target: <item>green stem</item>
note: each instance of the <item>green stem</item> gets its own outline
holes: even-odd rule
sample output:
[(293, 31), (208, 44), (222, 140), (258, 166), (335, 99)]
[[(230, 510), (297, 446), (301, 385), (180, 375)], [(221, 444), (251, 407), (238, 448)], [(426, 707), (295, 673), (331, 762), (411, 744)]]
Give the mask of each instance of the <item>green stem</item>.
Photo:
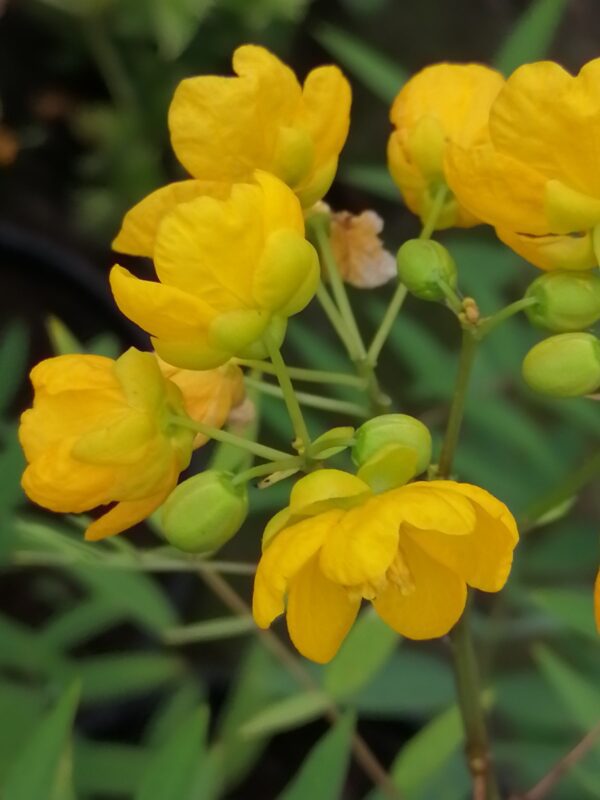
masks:
[(135, 89), (123, 64), (119, 53), (105, 28), (104, 21), (98, 13), (90, 17), (85, 17), (82, 21), (83, 34), (96, 65), (113, 100), (129, 113), (133, 110), (139, 112), (139, 104)]
[(445, 297), (448, 307), (458, 316), (463, 310), (463, 305), (460, 297), (456, 291), (445, 281), (439, 279), (438, 284)]
[(267, 337), (266, 345), (277, 377), (293, 428), (296, 440), (304, 452), (307, 452), (311, 442), (309, 433), (287, 369), (279, 348)]
[(403, 284), (398, 283), (378, 329), (368, 349), (367, 358), (368, 363), (375, 366), (383, 346), (393, 326), (407, 294), (407, 289)]
[[(368, 411), (358, 404), (303, 392), (295, 392), (295, 396), (299, 403), (306, 406), (353, 416), (360, 418), (366, 418), (368, 415)], [(271, 396), (285, 399), (281, 388), (265, 382), (247, 378), (245, 380), (247, 386), (254, 388), (263, 393)]]
[[(308, 382), (347, 386), (362, 390), (365, 388), (365, 381), (356, 375), (286, 366), (291, 379)], [(271, 363), (264, 361), (237, 358), (235, 361), (238, 365), (249, 368), (272, 375), (276, 375), (276, 371), (274, 367)]]
[(276, 472), (301, 469), (305, 462), (302, 457), (292, 456), (288, 458), (261, 464), (250, 468), (236, 475), (232, 481), (234, 485), (241, 483), (247, 482), (256, 478)]
[(170, 418), (172, 423), (195, 431), (217, 441), (233, 445), (248, 451), (257, 456), (270, 461), (291, 457), (291, 454), (254, 442), (221, 429), (184, 417), (174, 416)]
[(468, 610), (466, 607), (463, 615), (450, 634), (453, 656), (457, 694), (465, 731), (467, 763), (472, 776), (474, 788), (474, 797), (478, 800), (500, 800), (499, 792), (492, 769), (489, 741), (483, 707), (478, 665), (469, 624)]
[(316, 295), (328, 319), (350, 356), (351, 360), (356, 361), (359, 357), (355, 344), (347, 329), (339, 311), (323, 283), (320, 283)]
[(439, 478), (448, 478), (452, 469), (452, 465), (462, 423), (468, 387), (477, 347), (479, 341), (471, 328), (465, 328), (463, 332), (457, 379), (453, 398), (450, 410), (437, 472)]
[(508, 305), (489, 317), (481, 321), (479, 328), (480, 336), (485, 336), (498, 325), (514, 315), (538, 303), (537, 299), (533, 297), (525, 297)]
[(328, 222), (320, 215), (315, 215), (307, 221), (307, 227), (310, 231), (319, 253), (320, 259), (329, 280), (335, 301), (354, 350), (359, 359), (365, 359), (366, 351), (346, 290), (344, 283), (338, 268), (331, 244), (328, 226)]
[(430, 238), (434, 231), (435, 227), (449, 191), (448, 187), (444, 183), (437, 191), (428, 215), (424, 221), (422, 229), (419, 236), (419, 239), (426, 240)]

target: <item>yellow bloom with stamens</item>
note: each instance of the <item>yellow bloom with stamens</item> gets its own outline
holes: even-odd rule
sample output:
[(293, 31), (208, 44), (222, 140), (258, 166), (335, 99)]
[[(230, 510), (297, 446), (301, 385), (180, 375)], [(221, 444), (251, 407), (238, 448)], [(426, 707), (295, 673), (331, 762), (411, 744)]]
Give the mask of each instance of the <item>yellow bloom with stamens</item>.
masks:
[(177, 386), (163, 376), (154, 354), (141, 352), (132, 348), (116, 360), (96, 355), (64, 355), (44, 360), (32, 369), (31, 378), (35, 393), (33, 407), (22, 413), (19, 436), (28, 464), (22, 479), (23, 488), (31, 500), (55, 512), (79, 513), (110, 504), (117, 504), (87, 528), (86, 539), (97, 540), (116, 534), (138, 523), (160, 506), (176, 485), (180, 472), (188, 466), (191, 457), (194, 432), (170, 423), (170, 415), (185, 415), (183, 399)]
[(110, 275), (111, 288), (118, 306), (123, 313), (152, 335), (155, 349), (161, 358), (170, 364), (186, 369), (210, 369), (224, 364), (233, 357), (263, 358), (266, 354), (265, 337), (281, 341), (288, 317), (302, 310), (314, 295), (319, 281), (319, 264), (316, 252), (304, 237), (304, 220), (300, 203), (292, 191), (279, 179), (265, 172), (256, 171), (254, 183), (233, 184), (227, 197), (205, 195), (177, 205), (160, 220), (153, 247), (154, 261), (158, 282), (139, 279), (121, 266), (114, 266)]
[(546, 61), (524, 65), (513, 73), (494, 102), (490, 113), (488, 134), (485, 140), (468, 146), (456, 141), (447, 151), (446, 168), (449, 183), (458, 200), (473, 214), (496, 228), (499, 238), (532, 263), (543, 269), (587, 269), (598, 265), (598, 256), (594, 252), (592, 232), (600, 223), (600, 162), (598, 158), (598, 143), (600, 136), (600, 58), (585, 65), (575, 78), (556, 63)]
[[(388, 142), (388, 164), (392, 177), (399, 188), (408, 207), (424, 221), (428, 217), (437, 194), (447, 183), (445, 156), (449, 144), (454, 143), (467, 149), (474, 146), (485, 137), (489, 111), (504, 82), (500, 73), (482, 65), (441, 63), (427, 67), (412, 77), (400, 91), (391, 107), (390, 118), (395, 129)], [(481, 221), (448, 191), (434, 228), (442, 229), (454, 226), (469, 227)]]
[(257, 624), (264, 629), (285, 610), (289, 634), (297, 649), (305, 656), (322, 664), (332, 659), (353, 624), (363, 598), (370, 601), (381, 618), (398, 633), (411, 639), (426, 639), (445, 635), (463, 614), (468, 585), (487, 592), (499, 592), (508, 578), (518, 534), (515, 520), (504, 504), (478, 486), (446, 480), (415, 482), (375, 496), (361, 479), (337, 470), (321, 470), (305, 476), (293, 487), (289, 506), (274, 517), (265, 530), (262, 555), (256, 574), (252, 611)]
[[(228, 363), (215, 369), (202, 371), (181, 369), (171, 366), (159, 358), (159, 365), (164, 376), (174, 383), (181, 391), (186, 412), (191, 419), (220, 429), (229, 418), (231, 412), (243, 402), (245, 397), (244, 379), (242, 371), (236, 364)], [(197, 434), (194, 440), (194, 447), (196, 448), (206, 443), (208, 439), (202, 434)]]

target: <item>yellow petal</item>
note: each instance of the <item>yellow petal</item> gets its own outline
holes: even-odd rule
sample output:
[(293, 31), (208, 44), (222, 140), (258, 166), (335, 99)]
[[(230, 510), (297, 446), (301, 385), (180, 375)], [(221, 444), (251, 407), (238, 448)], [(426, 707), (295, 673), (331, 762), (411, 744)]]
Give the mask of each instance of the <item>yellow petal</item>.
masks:
[(162, 359), (168, 363), (181, 369), (198, 370), (212, 369), (221, 366), (231, 359), (233, 353), (215, 347), (209, 343), (208, 334), (200, 332), (184, 339), (152, 338), (152, 344), (155, 350)]
[(149, 411), (155, 415), (163, 410), (166, 398), (167, 385), (153, 353), (139, 351), (135, 348), (130, 348), (125, 352), (114, 363), (114, 370), (119, 382), (128, 405), (133, 408)]
[(513, 550), (518, 540), (518, 532), (514, 518), (506, 506), (486, 491), (476, 486), (448, 481), (439, 481), (438, 484), (445, 484), (448, 491), (461, 494), (471, 500), (474, 505), (477, 517), (477, 523), (474, 532), (464, 536), (448, 536), (434, 529), (430, 530), (407, 529), (407, 534), (434, 559), (445, 565), (473, 587), (485, 591), (492, 592), (499, 591), (507, 580), (512, 563)]
[(470, 533), (474, 530), (476, 523), (475, 511), (469, 500), (455, 492), (448, 491), (444, 481), (419, 481), (390, 491), (381, 496), (382, 501), (396, 513), (398, 521), (426, 530), (438, 530), (448, 535), (462, 536)]
[(304, 215), (300, 204), (296, 196), (285, 183), (269, 173), (262, 170), (254, 170), (253, 179), (261, 191), (260, 201), (265, 235), (284, 229), (290, 229), (303, 237), (305, 232)]
[(157, 337), (168, 339), (192, 338), (201, 334), (207, 327), (213, 316), (197, 298), (179, 289), (156, 282), (138, 279), (127, 270), (117, 265), (110, 271), (110, 284), (117, 305), (123, 314), (149, 333)]
[(178, 205), (203, 195), (207, 195), (224, 199), (229, 195), (230, 184), (196, 180), (185, 180), (162, 187), (141, 200), (124, 217), (121, 228), (112, 245), (114, 250), (132, 255), (152, 257), (158, 227), (163, 218)]
[(313, 246), (295, 231), (281, 229), (271, 234), (268, 238), (259, 264), (255, 272), (252, 292), (253, 298), (259, 307), (286, 316), (296, 314), (308, 304), (316, 292), (320, 279), (320, 268), (317, 254)]
[(307, 514), (316, 513), (326, 508), (337, 507), (344, 508), (343, 500), (347, 498), (359, 499), (368, 497), (371, 493), (368, 485), (352, 474), (337, 469), (321, 469), (308, 474), (296, 482), (291, 490), (289, 508), (292, 514)]
[(342, 512), (333, 510), (299, 522), (281, 531), (271, 539), (262, 556), (256, 572), (253, 597), (253, 614), (258, 627), (267, 628), (273, 619), (284, 612), (284, 599), (289, 583), (313, 555), (318, 551), (331, 528), (338, 520)]
[(545, 198), (545, 208), (551, 231), (558, 234), (567, 234), (573, 231), (584, 231), (597, 225), (600, 221), (600, 198), (595, 198), (575, 190), (557, 180), (549, 180), (546, 185)]
[(72, 453), (74, 458), (91, 464), (121, 465), (134, 464), (140, 460), (140, 455), (144, 452), (148, 442), (156, 433), (156, 422), (146, 414), (138, 412), (123, 413), (120, 419), (109, 425), (100, 426), (80, 436), (73, 446)]
[(87, 390), (112, 390), (119, 391), (118, 383), (113, 371), (114, 360), (103, 356), (87, 354), (69, 354), (46, 359), (37, 364), (31, 371), (30, 376), (36, 394), (43, 392), (52, 394), (56, 394), (64, 391)]
[(356, 618), (360, 605), (360, 598), (350, 598), (349, 593), (342, 587), (328, 580), (319, 569), (318, 558), (314, 555), (290, 582), (286, 616), (288, 631), (293, 644), (302, 655), (318, 663), (326, 663), (334, 657)]
[(241, 77), (233, 78), (205, 76), (183, 80), (177, 88), (169, 112), (169, 125), (173, 148), (180, 161), (192, 175), (203, 179), (232, 181), (247, 180), (255, 168), (270, 168), (278, 126), (289, 123), (300, 97), (300, 88), (291, 70), (264, 48), (244, 45), (235, 51), (233, 61), (234, 70)]
[(592, 237), (590, 232), (580, 234), (562, 235), (532, 236), (518, 233), (502, 228), (497, 228), (496, 233), (501, 241), (530, 263), (544, 270), (573, 270), (577, 271), (591, 269), (597, 266), (598, 260), (594, 252)]
[(90, 541), (98, 541), (125, 531), (147, 518), (164, 502), (171, 490), (137, 501), (120, 502), (106, 513), (88, 526), (85, 533), (85, 540)]
[(446, 151), (445, 170), (448, 184), (460, 204), (479, 219), (494, 226), (531, 234), (545, 235), (551, 232), (545, 212), (545, 178), (528, 164), (498, 151), (489, 142), (468, 149), (451, 144)]
[(390, 505), (382, 502), (381, 496), (370, 499), (360, 505), (345, 512), (336, 525), (332, 527), (323, 543), (320, 554), (320, 567), (325, 576), (334, 582), (347, 586), (357, 585), (380, 578), (385, 574), (397, 551), (399, 535), (399, 525), (397, 515)]
[(111, 501), (115, 483), (115, 472), (111, 467), (88, 464), (75, 460), (71, 455), (73, 439), (65, 439), (43, 451), (26, 469), (22, 477), (22, 486), (28, 497), (36, 503), (53, 511), (64, 513), (79, 513), (107, 503)]
[(350, 109), (352, 97), (350, 84), (337, 66), (324, 66), (312, 70), (307, 76), (303, 86), (301, 123), (309, 132), (315, 144), (315, 162), (321, 165), (333, 157), (337, 158), (343, 147), (347, 137), (350, 123)]
[(467, 595), (465, 581), (455, 573), (433, 559), (407, 537), (403, 537), (401, 545), (403, 558), (408, 569), (414, 587), (411, 591), (390, 582), (387, 587), (372, 603), (380, 617), (398, 633), (406, 637), (419, 640), (439, 637), (445, 635), (459, 619), (464, 609)]
[(576, 191), (600, 198), (600, 165), (598, 159), (598, 149), (600, 94), (597, 87), (600, 80), (600, 58), (586, 64), (577, 77), (573, 77), (555, 62), (545, 61), (524, 65), (513, 73), (495, 102), (490, 117), (490, 135), (497, 149), (525, 163), (548, 178), (560, 180)]

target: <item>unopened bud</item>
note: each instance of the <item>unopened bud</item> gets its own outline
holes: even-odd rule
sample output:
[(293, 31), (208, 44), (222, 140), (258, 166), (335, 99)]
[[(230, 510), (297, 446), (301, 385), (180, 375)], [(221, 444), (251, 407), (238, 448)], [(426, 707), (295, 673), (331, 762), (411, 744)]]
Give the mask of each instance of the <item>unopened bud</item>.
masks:
[(537, 303), (526, 310), (527, 316), (533, 324), (558, 333), (565, 332), (581, 331), (595, 324), (600, 318), (600, 276), (591, 271), (573, 272), (554, 271), (545, 274), (535, 280), (528, 288), (525, 296), (536, 299)]
[(398, 251), (397, 256), (398, 271), (400, 279), (411, 293), (422, 299), (434, 301), (441, 300), (446, 296), (439, 284), (443, 283), (454, 289), (457, 283), (457, 270), (454, 260), (446, 248), (437, 242), (429, 240), (412, 239), (405, 242)]
[(531, 388), (539, 392), (557, 397), (573, 397), (594, 393), (600, 386), (600, 341), (593, 334), (582, 332), (572, 332), (549, 337), (536, 345), (529, 351), (524, 360), (522, 369), (524, 379)]
[(430, 433), (426, 426), (414, 417), (401, 414), (390, 414), (377, 417), (365, 423), (357, 430), (352, 454), (352, 458), (359, 468), (358, 476), (369, 484), (373, 490), (379, 492), (404, 484), (425, 470), (430, 462), (432, 445)]
[(233, 485), (231, 474), (214, 470), (207, 470), (188, 479), (175, 488), (162, 508), (162, 524), (166, 540), (175, 547), (186, 552), (203, 553), (214, 551), (226, 543), (239, 530), (247, 515), (248, 509), (247, 484)]

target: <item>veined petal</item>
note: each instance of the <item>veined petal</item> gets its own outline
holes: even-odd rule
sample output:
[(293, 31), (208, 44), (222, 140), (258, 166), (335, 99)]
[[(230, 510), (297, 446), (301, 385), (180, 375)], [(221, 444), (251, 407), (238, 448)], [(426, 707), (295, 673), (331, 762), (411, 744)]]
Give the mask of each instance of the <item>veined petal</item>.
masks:
[(497, 228), (496, 233), (499, 239), (519, 255), (532, 264), (544, 270), (573, 270), (577, 271), (591, 269), (598, 265), (598, 260), (594, 252), (591, 232), (568, 235), (531, 236), (511, 231), (504, 228)]
[(354, 586), (383, 577), (394, 558), (397, 550), (399, 537), (399, 526), (397, 515), (389, 505), (381, 501), (381, 496), (377, 496), (345, 512), (336, 525), (332, 527), (323, 543), (320, 554), (320, 567), (324, 575), (331, 580), (345, 586)]
[(155, 241), (159, 225), (163, 218), (178, 205), (192, 200), (203, 195), (224, 199), (230, 194), (230, 183), (205, 181), (192, 179), (172, 183), (160, 188), (144, 198), (126, 213), (121, 228), (113, 242), (113, 249), (131, 255), (153, 257)]
[(317, 552), (331, 529), (343, 512), (336, 510), (332, 510), (309, 519), (304, 520), (282, 530), (270, 540), (263, 553), (256, 572), (253, 597), (253, 614), (258, 627), (267, 628), (275, 618), (284, 612), (284, 596), (292, 579)]
[(162, 339), (178, 339), (191, 338), (207, 328), (214, 314), (195, 297), (179, 289), (156, 282), (138, 279), (127, 270), (117, 265), (110, 271), (110, 284), (116, 302), (122, 313), (149, 333)]
[(174, 487), (174, 484), (168, 490), (137, 501), (120, 502), (106, 513), (88, 526), (85, 533), (85, 540), (90, 541), (98, 541), (125, 531), (150, 516), (164, 501)]
[(430, 557), (425, 551), (407, 537), (403, 537), (401, 545), (403, 557), (411, 577), (414, 587), (411, 592), (391, 582), (387, 587), (372, 603), (381, 618), (399, 634), (416, 640), (435, 638), (445, 635), (459, 619), (464, 609), (467, 595), (465, 582), (457, 574)]
[(412, 483), (390, 491), (381, 496), (386, 505), (390, 506), (397, 515), (398, 523), (404, 522), (417, 528), (428, 530), (438, 530), (445, 534), (456, 536), (468, 535), (475, 529), (476, 521), (475, 511), (470, 501), (456, 492), (448, 489), (446, 481), (421, 481)]
[(502, 228), (539, 235), (545, 235), (551, 232), (545, 212), (545, 177), (526, 163), (518, 161), (511, 156), (495, 150), (489, 141), (469, 149), (450, 144), (446, 150), (445, 161), (445, 171), (448, 184), (461, 205), (483, 222)]
[(290, 582), (288, 596), (286, 619), (290, 637), (296, 648), (302, 655), (318, 663), (326, 663), (334, 657), (356, 618), (360, 605), (360, 597), (351, 598), (344, 588), (330, 581), (321, 573), (317, 556), (313, 556), (295, 576)]

